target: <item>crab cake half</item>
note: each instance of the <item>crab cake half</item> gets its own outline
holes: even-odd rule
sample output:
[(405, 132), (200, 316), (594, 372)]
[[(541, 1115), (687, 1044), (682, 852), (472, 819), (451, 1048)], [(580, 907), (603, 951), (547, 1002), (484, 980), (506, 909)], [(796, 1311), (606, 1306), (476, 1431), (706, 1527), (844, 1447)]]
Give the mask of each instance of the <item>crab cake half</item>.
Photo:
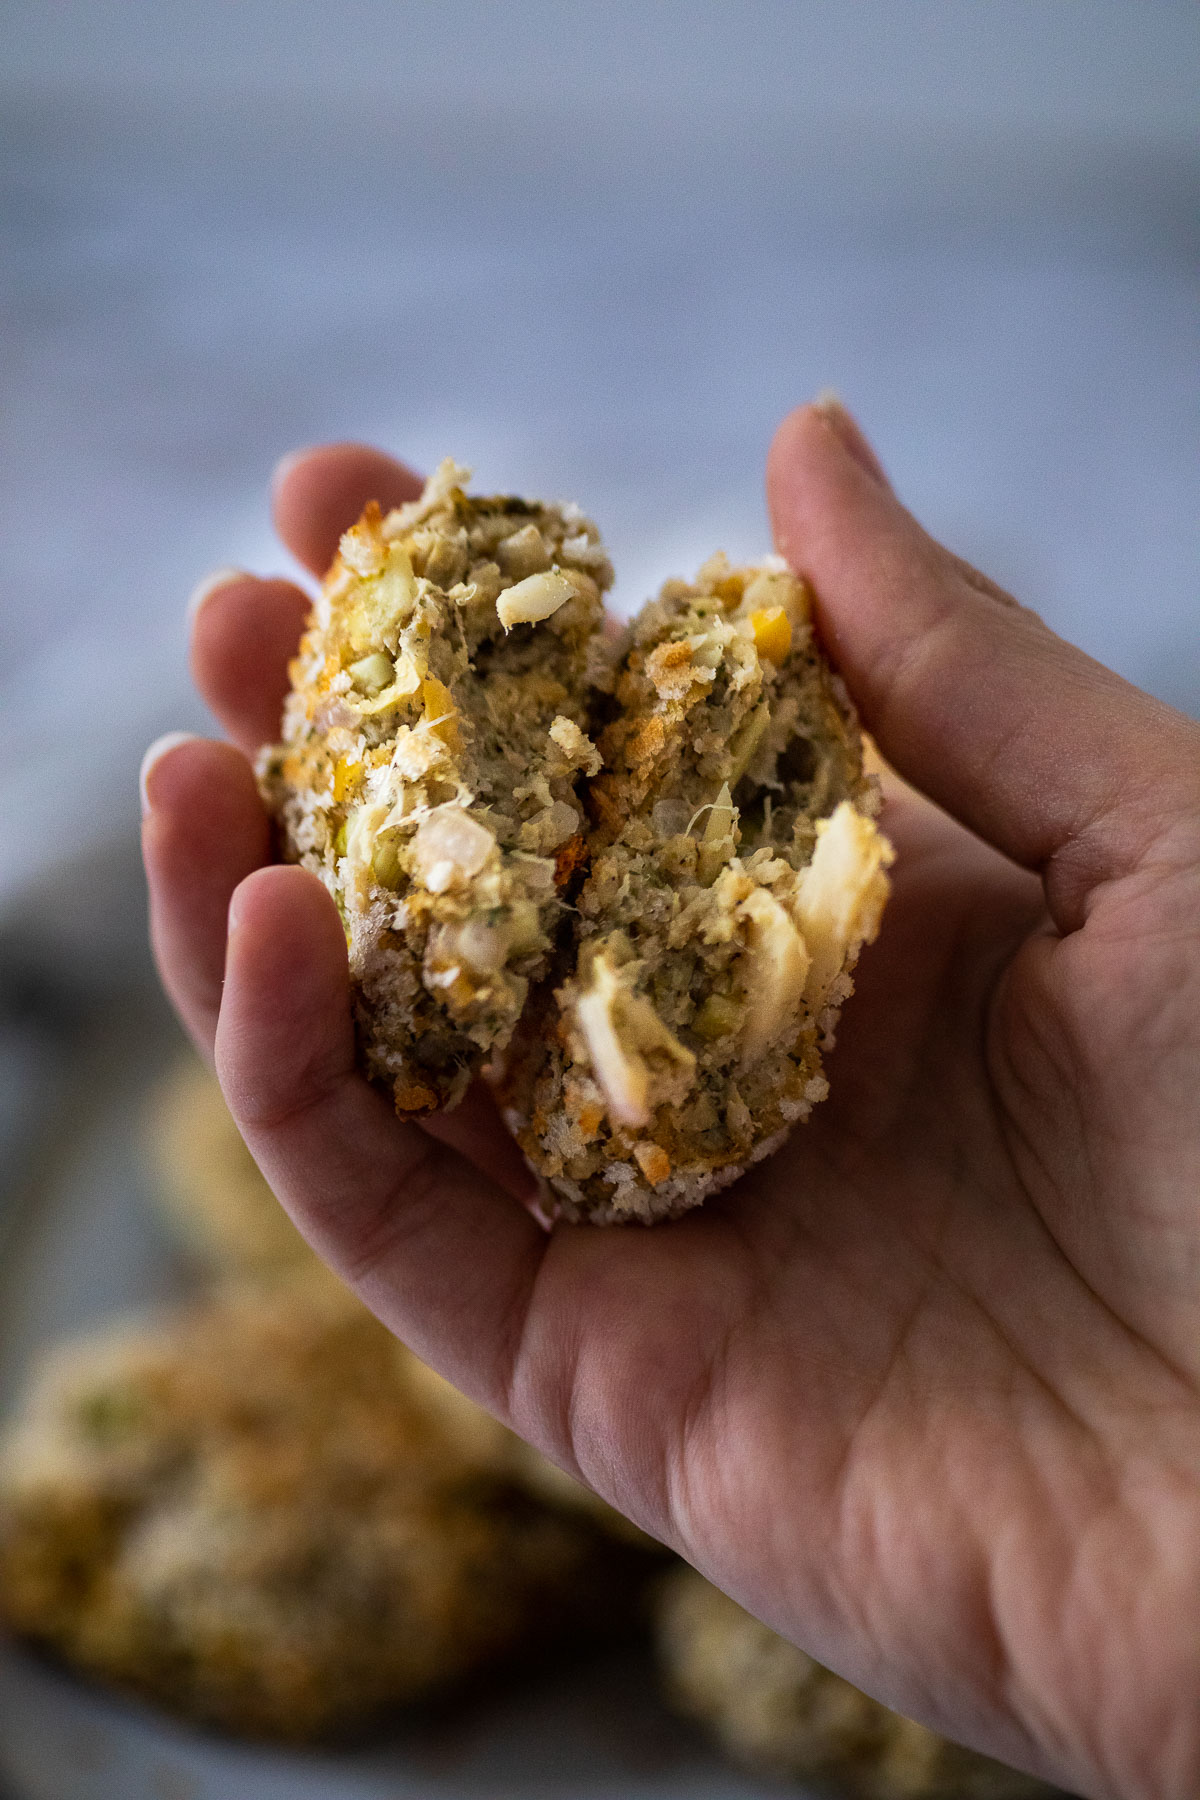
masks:
[(595, 526), (574, 508), (463, 492), (469, 472), (446, 461), (417, 501), (383, 517), (373, 505), (344, 537), (292, 669), (281, 744), (263, 753), (259, 773), (288, 857), (319, 873), (338, 904), (346, 930), (362, 1048), (369, 1073), (390, 1087), (399, 1113), (419, 1114), (456, 1103), (484, 1059), (507, 1043), (531, 985), (543, 975), (562, 909), (558, 893), (583, 852), (580, 774), (598, 769), (597, 752), (585, 733), (586, 667), (612, 571)]
[(508, 1116), (530, 1161), (547, 1177), (569, 1218), (654, 1221), (692, 1207), (774, 1148), (828, 1091), (821, 1066), (861, 945), (874, 937), (887, 893), (891, 849), (872, 823), (878, 794), (863, 769), (861, 740), (850, 701), (814, 641), (808, 590), (780, 561), (735, 570), (719, 555), (706, 564), (694, 583), (670, 582), (636, 619), (616, 673), (610, 721), (599, 738), (605, 770), (591, 785), (590, 871), (577, 896), (578, 949), (566, 980), (536, 1001), (500, 1082)]
[(708, 1726), (734, 1760), (776, 1775), (820, 1783), (825, 1791), (859, 1800), (1048, 1800), (1056, 1791), (983, 1755), (958, 1746), (873, 1700), (781, 1638), (690, 1569), (680, 1569), (662, 1583), (657, 1598), (656, 1636), (667, 1695), (678, 1709)]
[(301, 1741), (342, 1737), (548, 1640), (612, 1629), (636, 1603), (630, 1562), (645, 1562), (585, 1517), (539, 1503), (510, 1471), (511, 1434), (416, 1362), (358, 1303), (325, 1284), (293, 1281), (228, 1293), (143, 1323), (113, 1327), (58, 1349), (43, 1365), (0, 1454), (0, 1614), (18, 1631), (93, 1673), (195, 1718), (238, 1733)]

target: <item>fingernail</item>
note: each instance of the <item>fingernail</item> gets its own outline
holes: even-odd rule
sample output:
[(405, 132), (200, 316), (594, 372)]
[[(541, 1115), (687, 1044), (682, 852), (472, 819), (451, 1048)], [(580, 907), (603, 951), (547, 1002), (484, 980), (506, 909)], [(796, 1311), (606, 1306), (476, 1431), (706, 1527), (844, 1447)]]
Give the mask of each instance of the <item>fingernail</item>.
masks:
[(175, 731), (162, 735), (152, 743), (143, 756), (139, 772), (139, 790), (142, 816), (146, 817), (151, 810), (147, 784), (149, 777), (156, 763), (165, 755), (182, 744), (196, 739), (197, 734)]
[(273, 470), (270, 481), (271, 494), (277, 494), (280, 488), (300, 462), (307, 458), (312, 453), (308, 447), (302, 447), (286, 454), (278, 460)]
[(849, 455), (878, 483), (891, 493), (891, 483), (882, 465), (862, 430), (834, 390), (828, 387), (817, 395), (813, 404)]
[(193, 624), (201, 610), (213, 594), (220, 589), (237, 581), (249, 578), (247, 571), (231, 566), (218, 569), (201, 581), (193, 590), (187, 602), (187, 619), (189, 624)]

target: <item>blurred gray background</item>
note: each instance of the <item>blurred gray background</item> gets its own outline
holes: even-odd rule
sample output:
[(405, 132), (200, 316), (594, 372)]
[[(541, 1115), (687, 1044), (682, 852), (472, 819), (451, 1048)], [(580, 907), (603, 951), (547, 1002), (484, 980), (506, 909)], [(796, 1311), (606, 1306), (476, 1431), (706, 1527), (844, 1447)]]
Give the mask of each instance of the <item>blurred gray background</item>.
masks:
[(441, 0), (439, 4), (246, 0), (9, 0), (0, 9), (2, 408), (0, 412), (0, 901), (133, 823), (139, 752), (162, 729), (203, 725), (184, 674), (184, 599), (213, 565), (287, 566), (269, 536), (264, 485), (276, 456), (309, 440), (364, 435), (425, 466), (452, 452), (486, 484), (580, 499), (613, 545), (623, 606), (720, 545), (738, 554), (766, 548), (760, 469), (773, 424), (793, 404), (832, 384), (862, 418), (906, 498), (931, 528), (1100, 656), (1179, 705), (1200, 707), (1197, 456), (1200, 445), (1200, 8), (1191, 0), (744, 0), (743, 4)]

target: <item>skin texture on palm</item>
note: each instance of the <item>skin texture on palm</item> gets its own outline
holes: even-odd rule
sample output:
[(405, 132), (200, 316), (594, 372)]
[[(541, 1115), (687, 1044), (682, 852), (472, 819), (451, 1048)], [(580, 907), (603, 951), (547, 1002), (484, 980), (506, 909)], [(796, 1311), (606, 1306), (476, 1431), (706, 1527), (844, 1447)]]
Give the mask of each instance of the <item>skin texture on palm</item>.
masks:
[[(865, 956), (831, 1067), (832, 1097), (779, 1155), (696, 1216), (654, 1231), (559, 1226), (548, 1236), (518, 1204), (530, 1183), (484, 1098), (428, 1129), (402, 1124), (356, 1073), (341, 925), (318, 882), (295, 868), (266, 867), (267, 831), (246, 761), (231, 747), (189, 741), (150, 763), (146, 842), (155, 941), (167, 986), (199, 1042), (213, 1046), (228, 1100), (270, 1182), (308, 1236), (412, 1348), (788, 1637), (898, 1710), (1088, 1795), (1171, 1798), (1200, 1791), (1200, 1651), (1193, 1598), (1200, 1583), (1200, 1129), (1200, 729), (1089, 661), (920, 532), (844, 411), (817, 406), (786, 420), (771, 451), (768, 486), (778, 547), (814, 585), (825, 639), (883, 753), (923, 795), (894, 783), (882, 823), (898, 850), (893, 900), (881, 942)], [(241, 751), (272, 731), (287, 680), (280, 649), (304, 616), (300, 590), (240, 577), (211, 593), (195, 619), (194, 665), (202, 690)], [(374, 453), (342, 445), (291, 462), (276, 496), (282, 535), (315, 573), (367, 497), (392, 505), (414, 493), (417, 479)]]

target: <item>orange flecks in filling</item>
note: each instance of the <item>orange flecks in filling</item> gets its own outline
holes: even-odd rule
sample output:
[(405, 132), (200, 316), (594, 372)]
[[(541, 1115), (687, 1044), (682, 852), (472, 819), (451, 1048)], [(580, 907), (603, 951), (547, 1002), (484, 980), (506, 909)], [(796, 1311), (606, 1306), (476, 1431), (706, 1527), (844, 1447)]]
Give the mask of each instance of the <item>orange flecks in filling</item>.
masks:
[(580, 1132), (586, 1140), (591, 1140), (599, 1132), (605, 1116), (603, 1107), (595, 1102), (587, 1102), (580, 1106), (577, 1116), (577, 1124)]
[(432, 1088), (412, 1077), (399, 1077), (394, 1084), (394, 1098), (397, 1111), (402, 1114), (428, 1113), (438, 1109), (438, 1096)]
[(461, 1015), (469, 1009), (477, 997), (479, 990), (463, 970), (459, 969), (454, 972), (452, 979), (439, 986), (438, 992), (453, 1015)]
[(630, 737), (626, 746), (626, 761), (628, 766), (637, 767), (651, 760), (666, 747), (667, 732), (664, 720), (657, 714), (645, 721)]
[(335, 804), (340, 804), (361, 786), (363, 775), (363, 764), (359, 761), (351, 762), (347, 757), (340, 757), (335, 765), (333, 779), (333, 798)]
[(671, 1173), (671, 1163), (666, 1153), (659, 1145), (649, 1142), (641, 1142), (634, 1145), (633, 1154), (647, 1181), (653, 1186), (665, 1181)]
[(752, 612), (750, 618), (756, 649), (761, 657), (776, 664), (781, 664), (790, 651), (792, 639), (792, 628), (783, 606), (774, 606)]
[(560, 890), (567, 886), (578, 870), (586, 866), (588, 859), (588, 853), (584, 837), (577, 833), (566, 840), (555, 852), (554, 867), (554, 880), (556, 888)]
[(425, 716), (423, 723), (441, 739), (451, 750), (458, 750), (460, 742), (456, 711), (450, 691), (441, 681), (434, 677), (426, 677), (422, 682), (422, 698)]
[(618, 835), (624, 821), (624, 814), (620, 804), (619, 795), (612, 777), (603, 775), (588, 785), (585, 796), (588, 811), (598, 830), (608, 840)]
[(673, 641), (658, 648), (646, 659), (645, 672), (661, 699), (684, 700), (696, 684), (707, 685), (711, 678), (711, 672), (694, 661), (691, 645), (685, 641)]
[(653, 651), (646, 660), (647, 673), (652, 673), (656, 670), (664, 670), (679, 667), (690, 662), (692, 657), (692, 647), (684, 640), (676, 640), (662, 644)]

